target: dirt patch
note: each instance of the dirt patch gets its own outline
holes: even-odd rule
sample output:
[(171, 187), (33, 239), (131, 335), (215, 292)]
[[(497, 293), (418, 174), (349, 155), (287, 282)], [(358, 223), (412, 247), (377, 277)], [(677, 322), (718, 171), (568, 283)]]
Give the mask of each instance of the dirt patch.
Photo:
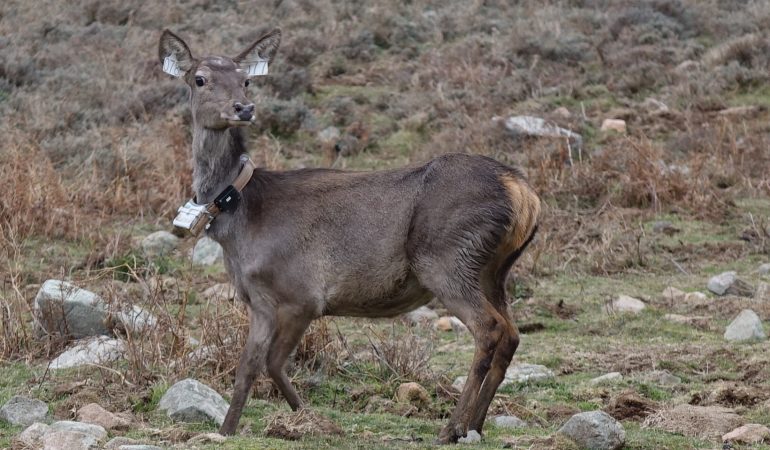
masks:
[(618, 420), (629, 420), (640, 421), (653, 413), (657, 408), (657, 404), (654, 402), (641, 396), (636, 392), (632, 390), (627, 390), (619, 394), (610, 400), (608, 406), (603, 410), (613, 417)]
[(724, 434), (744, 424), (745, 420), (731, 409), (717, 406), (696, 406), (683, 404), (670, 409), (660, 411), (648, 417), (643, 424), (644, 427), (651, 427), (674, 433), (678, 433), (689, 437), (719, 439)]
[(554, 424), (560, 424), (564, 422), (577, 413), (581, 412), (579, 409), (571, 405), (563, 404), (555, 404), (547, 407), (545, 414), (547, 419), (549, 423)]
[(706, 391), (701, 394), (705, 400), (703, 404), (711, 405), (732, 406), (751, 406), (759, 403), (769, 396), (764, 390), (755, 387), (733, 382), (720, 382), (709, 387)]
[(69, 420), (74, 420), (77, 411), (82, 407), (88, 404), (97, 403), (104, 400), (98, 391), (92, 388), (85, 388), (71, 395), (55, 408), (54, 413), (54, 417), (58, 419)]
[(329, 419), (320, 415), (309, 409), (303, 409), (299, 411), (288, 413), (279, 413), (272, 418), (265, 429), (266, 436), (276, 438), (291, 440), (297, 440), (307, 435), (314, 436), (319, 436), (344, 435), (343, 430), (336, 424)]

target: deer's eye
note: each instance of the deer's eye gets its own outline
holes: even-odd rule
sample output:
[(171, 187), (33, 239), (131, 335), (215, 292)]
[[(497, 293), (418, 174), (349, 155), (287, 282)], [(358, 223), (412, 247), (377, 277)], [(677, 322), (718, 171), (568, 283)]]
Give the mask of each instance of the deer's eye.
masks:
[(250, 85), (250, 81), (247, 79), (244, 84), (245, 87), (248, 87)]
[(196, 76), (195, 78), (195, 82), (197, 86), (201, 87), (205, 85), (206, 81), (206, 80), (204, 77), (200, 76)]

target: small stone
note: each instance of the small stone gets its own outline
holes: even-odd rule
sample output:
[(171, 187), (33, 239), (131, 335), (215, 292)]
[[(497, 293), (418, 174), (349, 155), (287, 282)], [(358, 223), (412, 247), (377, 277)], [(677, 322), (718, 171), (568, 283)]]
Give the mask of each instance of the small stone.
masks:
[(134, 439), (122, 436), (118, 436), (108, 441), (105, 445), (105, 450), (111, 450), (118, 449), (122, 446), (133, 445), (138, 445), (140, 442)]
[(764, 340), (766, 336), (760, 319), (754, 311), (745, 308), (728, 326), (724, 334), (725, 339), (732, 342), (736, 341), (759, 340)]
[(625, 431), (623, 427), (619, 422), (603, 411), (592, 411), (577, 414), (571, 417), (559, 430), (560, 433), (565, 435), (582, 447), (597, 450), (614, 450), (622, 448), (625, 443)]
[(101, 426), (107, 430), (123, 430), (128, 429), (130, 422), (128, 419), (118, 416), (109, 411), (106, 410), (96, 403), (91, 403), (80, 408), (77, 413), (77, 419), (81, 422), (88, 423)]
[(769, 275), (770, 273), (770, 263), (765, 263), (761, 265), (760, 265), (758, 269), (758, 273), (761, 275)]
[(48, 404), (39, 400), (17, 395), (8, 400), (0, 409), (0, 419), (16, 426), (28, 426), (38, 422), (44, 421), (48, 413)]
[(122, 340), (109, 338), (105, 336), (98, 336), (100, 337), (88, 338), (79, 340), (52, 361), (49, 366), (52, 369), (62, 369), (92, 364), (99, 364), (117, 360), (123, 357), (125, 353), (125, 342)]
[(212, 421), (221, 426), (230, 405), (218, 393), (209, 387), (193, 379), (186, 379), (176, 383), (164, 394), (159, 403), (159, 410), (165, 410), (168, 416), (174, 420), (185, 422), (201, 422)]
[(15, 440), (29, 448), (38, 448), (40, 440), (44, 435), (50, 431), (50, 425), (38, 422), (27, 427), (23, 432), (16, 436)]
[(332, 126), (330, 126), (318, 132), (317, 135), (318, 140), (322, 143), (327, 143), (325, 144), (333, 143), (340, 138), (341, 134), (339, 128)]
[(770, 429), (764, 425), (758, 424), (748, 424), (735, 429), (721, 437), (724, 442), (728, 442), (742, 444), (757, 444), (766, 441), (770, 441)]
[(206, 289), (203, 293), (204, 298), (210, 301), (233, 301), (236, 295), (235, 288), (229, 283), (218, 283)]
[(90, 450), (98, 448), (98, 439), (91, 435), (75, 431), (51, 431), (43, 436), (40, 441), (43, 450)]
[(493, 422), (496, 427), (503, 428), (522, 428), (528, 426), (526, 422), (515, 416), (507, 416), (498, 416), (494, 417)]
[(670, 303), (677, 303), (682, 301), (685, 299), (686, 293), (674, 287), (666, 287), (663, 292), (663, 298)]
[(601, 131), (612, 131), (620, 133), (625, 134), (627, 130), (626, 123), (624, 120), (616, 119), (605, 119), (601, 126)]
[(708, 301), (708, 296), (701, 292), (690, 292), (685, 295), (684, 301), (688, 303), (701, 304)]
[(206, 444), (210, 443), (219, 444), (225, 443), (227, 439), (226, 437), (218, 433), (203, 433), (198, 435), (194, 436), (187, 441), (188, 444)]
[[(548, 122), (541, 118), (529, 116), (511, 116), (504, 120), (503, 124), (505, 128), (512, 136), (517, 137), (522, 136), (552, 138), (566, 139), (574, 149), (581, 149), (583, 141), (582, 136), (569, 130), (557, 126)], [(501, 118), (493, 118), (493, 120), (499, 121)]]
[(481, 435), (475, 430), (470, 430), (465, 437), (459, 438), (457, 442), (461, 444), (475, 444), (481, 442)]
[(762, 282), (760, 282), (757, 287), (754, 297), (755, 299), (763, 301), (770, 301), (770, 284)]
[(676, 314), (665, 314), (664, 319), (675, 323), (693, 326), (697, 328), (706, 329), (709, 327), (710, 318), (706, 316), (687, 316)]
[(180, 240), (177, 236), (167, 231), (158, 231), (148, 235), (142, 240), (141, 245), (142, 249), (147, 256), (154, 257), (164, 256), (172, 252), (177, 246)]
[(572, 116), (570, 112), (567, 108), (562, 106), (557, 108), (552, 111), (552, 115), (556, 117), (564, 119), (568, 119)]
[(648, 381), (663, 386), (673, 386), (677, 385), (681, 383), (681, 378), (678, 377), (665, 370), (658, 370), (647, 373), (644, 378)]
[(637, 314), (646, 308), (645, 303), (638, 299), (625, 295), (620, 294), (618, 298), (613, 301), (612, 306), (613, 311), (628, 313)]
[(198, 240), (193, 250), (192, 261), (194, 265), (209, 266), (223, 262), (223, 250), (220, 244), (206, 236)]
[(615, 383), (622, 381), (623, 377), (621, 373), (617, 372), (612, 372), (595, 378), (590, 380), (590, 384), (595, 385)]
[(396, 401), (399, 403), (408, 404), (412, 404), (420, 408), (422, 408), (428, 405), (430, 401), (428, 391), (418, 383), (412, 382), (403, 383), (397, 388), (396, 395)]
[(513, 383), (524, 383), (546, 381), (556, 378), (554, 374), (550, 369), (542, 365), (522, 363), (510, 365), (507, 370), (504, 379), (501, 384), (500, 387), (506, 386)]
[(51, 431), (62, 431), (82, 433), (93, 437), (98, 441), (104, 440), (108, 434), (104, 428), (98, 425), (90, 424), (74, 421), (56, 421), (50, 427)]
[(461, 332), (467, 331), (467, 327), (456, 317), (450, 316), (443, 316), (438, 319), (434, 324), (434, 328), (440, 331), (444, 331), (446, 332), (450, 331)]
[(156, 326), (158, 322), (157, 318), (148, 311), (137, 305), (131, 305), (118, 308), (110, 313), (110, 318), (108, 322), (113, 330), (116, 329), (135, 335), (139, 335), (149, 331)]
[(658, 221), (653, 223), (652, 228), (654, 233), (662, 233), (670, 236), (676, 233), (681, 231), (680, 229), (675, 227), (671, 222), (665, 221)]
[(408, 321), (416, 325), (428, 323), (434, 320), (438, 319), (438, 314), (427, 306), (422, 306), (406, 314)]
[(728, 271), (710, 278), (707, 287), (710, 291), (720, 296), (728, 294), (739, 296), (744, 296), (751, 297), (754, 293), (754, 288), (744, 281), (738, 278), (735, 271)]
[(460, 376), (456, 378), (455, 379), (452, 384), (452, 387), (458, 391), (462, 391), (467, 380), (467, 376)]

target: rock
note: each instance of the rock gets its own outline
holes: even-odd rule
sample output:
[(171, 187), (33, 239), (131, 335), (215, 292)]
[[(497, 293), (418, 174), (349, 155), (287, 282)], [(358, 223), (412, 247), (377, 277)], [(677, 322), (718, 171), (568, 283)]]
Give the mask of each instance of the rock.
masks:
[(676, 314), (665, 314), (664, 319), (675, 323), (693, 326), (697, 328), (703, 329), (707, 329), (709, 326), (710, 318), (706, 316), (687, 316)]
[(330, 126), (318, 132), (317, 135), (318, 140), (322, 143), (329, 144), (334, 143), (341, 137), (341, 133), (338, 127)]
[(177, 236), (167, 231), (158, 231), (148, 235), (142, 240), (141, 245), (143, 251), (147, 256), (154, 257), (164, 256), (172, 252), (177, 246), (180, 240)]
[(528, 426), (526, 422), (515, 416), (497, 416), (493, 418), (493, 422), (496, 427), (503, 428), (522, 428)]
[(622, 448), (625, 443), (625, 431), (622, 425), (612, 417), (603, 411), (592, 411), (577, 414), (573, 416), (560, 428), (558, 432), (565, 435), (582, 447), (595, 450), (613, 450)]
[(590, 380), (589, 383), (593, 385), (616, 383), (622, 381), (623, 377), (621, 373), (617, 372), (612, 372), (595, 378)]
[(754, 311), (746, 309), (741, 311), (737, 317), (728, 325), (724, 334), (724, 338), (728, 341), (743, 341), (755, 339), (762, 340), (766, 338), (766, 336), (760, 319)]
[(686, 436), (702, 438), (718, 438), (745, 423), (743, 418), (735, 413), (732, 409), (716, 406), (698, 406), (686, 404), (681, 404), (671, 409), (659, 411), (647, 418), (643, 423), (643, 427), (652, 427), (673, 433), (682, 434)]
[(98, 439), (91, 435), (74, 431), (52, 431), (45, 434), (40, 440), (43, 450), (90, 450), (98, 448)]
[(627, 130), (626, 123), (624, 120), (616, 119), (605, 119), (601, 126), (601, 131), (612, 131), (620, 133), (625, 134)]
[(519, 363), (510, 366), (507, 370), (503, 381), (500, 386), (502, 387), (512, 383), (523, 383), (544, 381), (556, 378), (554, 374), (550, 369), (542, 365)]
[(101, 364), (105, 362), (114, 361), (123, 357), (125, 352), (125, 342), (120, 339), (115, 339), (104, 336), (89, 338), (78, 340), (70, 347), (52, 361), (49, 366), (52, 369), (62, 369), (92, 364)]
[(51, 424), (50, 429), (51, 432), (58, 431), (75, 432), (80, 433), (94, 437), (99, 442), (105, 439), (108, 434), (104, 428), (98, 425), (72, 421), (58, 421)]
[(165, 410), (168, 416), (174, 420), (185, 422), (201, 422), (212, 421), (221, 426), (228, 409), (229, 405), (218, 393), (209, 387), (193, 379), (185, 379), (174, 384), (162, 397), (159, 404), (159, 410)]
[(463, 332), (468, 331), (467, 327), (456, 317), (452, 316), (443, 316), (438, 319), (434, 324), (434, 328), (440, 331), (448, 331)]
[(116, 448), (119, 450), (164, 450), (160, 447), (152, 445), (136, 444), (133, 444), (129, 445), (122, 445)]
[(681, 383), (681, 378), (678, 377), (665, 370), (658, 370), (647, 373), (644, 377), (645, 380), (662, 386), (673, 386), (677, 385)]
[(111, 324), (111, 328), (120, 330), (135, 335), (143, 334), (156, 326), (158, 322), (157, 318), (148, 311), (137, 305), (132, 305), (119, 308), (110, 314), (110, 318), (107, 322)]
[(460, 392), (462, 391), (467, 380), (467, 376), (459, 376), (453, 381), (452, 386), (455, 389)]
[(236, 296), (235, 288), (229, 283), (218, 283), (206, 289), (203, 293), (204, 298), (210, 301), (233, 301)]
[(116, 415), (106, 410), (96, 403), (91, 403), (79, 409), (77, 413), (77, 418), (80, 422), (98, 425), (108, 430), (126, 430), (130, 425), (130, 420)]
[(582, 148), (582, 136), (569, 130), (557, 126), (547, 122), (544, 119), (530, 116), (512, 116), (505, 119), (504, 124), (507, 131), (515, 136), (545, 137), (548, 138), (562, 138), (568, 140), (570, 144), (574, 149), (578, 149)]
[(556, 117), (564, 119), (568, 119), (572, 116), (570, 112), (567, 108), (562, 106), (557, 108), (553, 110), (551, 114)]
[(225, 443), (227, 439), (226, 437), (218, 433), (203, 433), (198, 435), (194, 436), (187, 441), (188, 444), (206, 444), (210, 443), (219, 444)]
[(648, 97), (641, 103), (641, 107), (643, 107), (648, 112), (652, 114), (658, 114), (667, 113), (671, 110), (666, 104), (652, 97)]
[(418, 412), (418, 409), (414, 405), (394, 402), (391, 400), (380, 397), (381, 396), (374, 396), (370, 397), (364, 410), (367, 414), (374, 413), (386, 413), (398, 415), (405, 417), (409, 417)]
[(44, 435), (50, 431), (50, 426), (46, 424), (37, 422), (29, 426), (21, 433), (15, 437), (15, 440), (27, 448), (39, 448), (40, 446), (39, 442)]
[(209, 266), (223, 262), (223, 250), (220, 244), (209, 237), (205, 236), (197, 241), (193, 250), (192, 261), (194, 265)]
[(761, 301), (770, 301), (770, 284), (762, 282), (760, 282), (757, 287), (756, 291), (754, 295), (754, 298)]
[(761, 265), (760, 265), (758, 269), (758, 273), (761, 275), (769, 275), (770, 273), (770, 263), (765, 263)]
[(0, 409), (0, 420), (2, 420), (16, 426), (28, 426), (38, 422), (44, 421), (48, 413), (48, 405), (44, 402), (39, 400), (17, 395), (8, 400)]
[(746, 282), (738, 278), (735, 271), (728, 271), (715, 276), (711, 277), (707, 285), (708, 290), (720, 296), (728, 294), (739, 296), (752, 296), (755, 290)]
[(612, 310), (617, 312), (637, 314), (646, 308), (645, 303), (638, 299), (628, 296), (620, 294), (612, 303)]
[(408, 321), (416, 325), (421, 324), (428, 323), (434, 320), (438, 319), (438, 314), (427, 306), (422, 306), (406, 314)]
[(110, 440), (106, 443), (104, 448), (107, 450), (119, 449), (122, 446), (134, 445), (138, 445), (140, 442), (134, 439), (122, 436), (118, 436)]
[(414, 382), (410, 382), (406, 383), (402, 383), (397, 389), (396, 394), (396, 400), (398, 403), (415, 405), (419, 408), (423, 408), (430, 403), (429, 395), (427, 390), (419, 384)]
[(770, 441), (770, 428), (760, 424), (748, 424), (735, 429), (730, 432), (723, 435), (722, 438), (723, 442), (728, 442), (742, 444), (757, 444), (766, 441)]
[(652, 228), (653, 232), (665, 234), (670, 236), (681, 231), (680, 229), (674, 226), (671, 222), (665, 221), (657, 221), (653, 223)]
[(708, 301), (707, 295), (701, 292), (690, 292), (686, 294), (684, 300), (688, 303), (701, 304)]
[(756, 106), (736, 106), (720, 110), (718, 113), (719, 115), (724, 117), (739, 118), (747, 118), (755, 116), (760, 112), (760, 108)]
[(663, 292), (663, 297), (667, 302), (672, 303), (677, 303), (682, 301), (685, 299), (686, 293), (674, 287), (666, 287)]
[(92, 292), (80, 288), (68, 282), (57, 280), (47, 280), (40, 289), (35, 299), (34, 306), (34, 312), (38, 322), (45, 332), (72, 336), (77, 339), (89, 336), (106, 335), (111, 331), (106, 328), (105, 322), (107, 311), (102, 299)]
[(460, 444), (475, 444), (481, 442), (481, 435), (475, 430), (470, 430), (465, 437), (459, 438), (457, 442)]

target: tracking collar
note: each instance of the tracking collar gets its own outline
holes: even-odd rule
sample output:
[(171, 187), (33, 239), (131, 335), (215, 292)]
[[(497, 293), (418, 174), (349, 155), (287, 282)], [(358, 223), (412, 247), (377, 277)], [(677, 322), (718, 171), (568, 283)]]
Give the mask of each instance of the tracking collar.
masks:
[(212, 221), (222, 212), (232, 212), (236, 210), (241, 200), (241, 193), (244, 188), (251, 178), (256, 167), (247, 154), (240, 155), (240, 160), (242, 167), (235, 180), (216, 197), (212, 202), (204, 204), (199, 204), (195, 203), (195, 199), (188, 200), (186, 204), (180, 207), (177, 215), (173, 221), (173, 225), (180, 228), (188, 230), (194, 236), (198, 236), (200, 232), (209, 228)]

